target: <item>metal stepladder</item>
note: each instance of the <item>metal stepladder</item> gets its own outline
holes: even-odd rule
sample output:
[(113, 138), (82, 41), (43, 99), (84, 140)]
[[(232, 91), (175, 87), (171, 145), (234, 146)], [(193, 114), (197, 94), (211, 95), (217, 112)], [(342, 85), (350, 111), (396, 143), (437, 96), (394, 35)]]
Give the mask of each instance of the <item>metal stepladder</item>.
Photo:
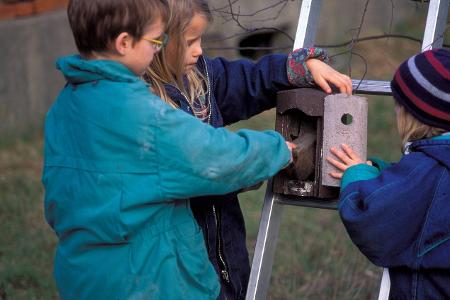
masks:
[[(269, 180), (264, 200), (260, 223), (251, 270), (250, 278), (247, 291), (246, 300), (255, 300), (266, 299), (274, 257), (284, 205), (290, 205), (330, 209), (337, 209), (337, 199), (333, 200), (324, 200), (310, 199), (302, 197), (294, 200), (281, 194), (276, 194), (272, 192), (272, 180)], [(435, 48), (442, 47), (450, 0), (430, 0), (421, 50), (423, 51)], [(294, 45), (294, 49), (304, 47), (313, 46), (317, 30), (322, 0), (303, 0), (302, 2)], [(391, 95), (390, 82), (386, 81), (364, 80), (353, 80), (353, 86), (358, 88), (353, 92), (361, 94), (382, 95)]]

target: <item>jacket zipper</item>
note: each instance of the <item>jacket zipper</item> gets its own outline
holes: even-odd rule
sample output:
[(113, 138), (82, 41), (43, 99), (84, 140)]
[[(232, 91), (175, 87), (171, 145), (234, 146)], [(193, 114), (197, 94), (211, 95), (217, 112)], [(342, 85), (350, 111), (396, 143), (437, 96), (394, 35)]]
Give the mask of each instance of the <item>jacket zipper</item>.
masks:
[[(222, 252), (222, 241), (220, 235), (221, 223), (220, 218), (217, 213), (215, 205), (212, 206), (214, 218), (217, 231), (216, 244), (216, 253), (218, 257), (218, 262), (221, 275), (223, 279), (228, 283), (230, 282), (229, 274), (227, 270), (227, 266)], [(210, 101), (211, 93), (210, 82), (208, 68), (205, 59), (202, 57), (206, 72), (207, 90), (207, 96), (208, 104), (210, 108), (209, 114), (207, 119), (207, 123), (210, 123), (211, 114), (212, 108), (211, 99)], [(172, 84), (168, 84), (178, 90), (179, 93), (185, 98), (186, 102), (194, 115), (194, 110), (189, 101), (187, 96), (176, 86)], [(209, 239), (205, 242), (209, 245)], [(210, 228), (207, 228), (208, 233)]]
[(217, 211), (215, 205), (213, 205), (212, 208), (216, 226), (217, 230), (216, 249), (217, 253), (220, 271), (221, 274), (223, 279), (228, 283), (230, 283), (229, 274), (227, 270), (227, 266), (225, 262), (225, 260), (222, 253), (222, 241), (220, 235), (221, 229), (221, 225), (220, 216)]

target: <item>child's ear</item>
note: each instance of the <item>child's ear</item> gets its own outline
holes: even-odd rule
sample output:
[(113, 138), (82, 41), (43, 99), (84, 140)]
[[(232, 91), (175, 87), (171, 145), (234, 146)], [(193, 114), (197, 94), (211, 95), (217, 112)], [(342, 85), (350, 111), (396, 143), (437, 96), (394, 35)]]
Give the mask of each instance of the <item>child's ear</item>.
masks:
[(115, 49), (119, 54), (124, 55), (133, 47), (133, 38), (126, 32), (122, 32), (116, 38), (114, 43)]

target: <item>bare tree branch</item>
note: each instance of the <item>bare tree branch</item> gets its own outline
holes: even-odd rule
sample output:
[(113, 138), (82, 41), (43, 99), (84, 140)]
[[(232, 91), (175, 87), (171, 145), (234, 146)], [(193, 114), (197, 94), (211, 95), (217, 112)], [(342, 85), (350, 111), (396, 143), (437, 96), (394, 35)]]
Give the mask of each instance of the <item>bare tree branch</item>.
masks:
[[(364, 24), (365, 17), (367, 12), (367, 8), (370, 2), (370, 0), (366, 0), (365, 6), (364, 9), (355, 39), (358, 40), (363, 26)], [(353, 38), (351, 43), (350, 43), (348, 51), (349, 51), (348, 67), (349, 73), (348, 71), (349, 77), (351, 77), (351, 73), (352, 69), (351, 70), (352, 52), (353, 48), (356, 42), (355, 43)]]
[[(288, 2), (288, 0), (281, 0), (281, 1), (263, 8), (257, 10), (251, 13), (243, 14), (238, 14), (240, 18), (241, 17), (252, 17), (260, 13), (267, 11), (280, 5), (284, 5), (285, 6)], [(240, 0), (236, 0), (232, 3), (230, 3), (230, 0), (228, 6), (230, 9), (230, 11), (224, 10), (227, 7), (225, 7), (221, 9), (214, 9), (214, 11), (225, 14), (233, 15), (232, 6), (235, 3), (239, 1)]]
[[(384, 34), (380, 35), (369, 36), (357, 39), (354, 39), (337, 44), (315, 44), (316, 47), (325, 48), (339, 48), (347, 46), (352, 43), (356, 43), (374, 40), (394, 38), (399, 39), (403, 39), (414, 42), (422, 43), (422, 39), (406, 35), (398, 34)], [(276, 47), (205, 47), (206, 50), (277, 50), (292, 49), (293, 44), (288, 44), (288, 45)], [(231, 38), (242, 35), (246, 35), (248, 33), (242, 33), (228, 38)], [(449, 48), (450, 44), (444, 44), (443, 47)], [(209, 41), (216, 41), (224, 39), (218, 39), (214, 40)], [(348, 53), (348, 49), (347, 51), (344, 53)], [(449, 26), (446, 27), (449, 29)]]
[[(300, 0), (275, 0), (263, 7), (259, 6), (252, 11), (241, 12), (240, 0), (227, 0), (225, 5), (213, 9), (213, 13), (218, 15), (227, 23), (231, 22), (242, 32), (237, 32), (223, 38), (217, 39), (210, 39), (209, 42), (215, 43), (241, 37), (246, 37), (258, 32), (265, 33), (275, 32), (279, 33), (287, 38), (288, 42), (281, 46), (248, 46), (241, 47), (223, 46), (205, 47), (205, 50), (240, 50), (283, 51), (292, 49), (294, 39), (289, 33), (284, 30), (274, 26), (270, 26), (271, 22), (278, 19), (289, 3), (299, 2)], [(352, 33), (352, 39), (332, 44), (317, 44), (316, 47), (329, 48), (339, 48), (346, 47), (347, 49), (333, 56), (348, 55), (347, 61), (348, 75), (351, 76), (353, 55), (359, 58), (364, 62), (365, 68), (363, 79), (368, 71), (367, 61), (361, 54), (354, 51), (357, 43), (383, 39), (387, 41), (390, 39), (401, 39), (417, 43), (422, 43), (422, 39), (405, 34), (397, 33), (392, 33), (394, 26), (396, 6), (393, 0), (389, 0), (390, 10), (390, 17), (384, 34), (361, 37), (362, 31), (369, 9), (370, 0), (365, 0), (364, 7), (358, 26), (347, 31)], [(420, 0), (412, 0), (407, 1), (418, 8), (428, 1)], [(250, 22), (261, 24), (266, 22), (268, 26), (249, 27)], [(449, 28), (448, 24), (443, 34), (439, 35), (433, 43), (437, 40), (444, 37)], [(264, 19), (256, 19), (253, 17), (264, 14)], [(443, 47), (450, 47), (450, 45), (444, 43)]]

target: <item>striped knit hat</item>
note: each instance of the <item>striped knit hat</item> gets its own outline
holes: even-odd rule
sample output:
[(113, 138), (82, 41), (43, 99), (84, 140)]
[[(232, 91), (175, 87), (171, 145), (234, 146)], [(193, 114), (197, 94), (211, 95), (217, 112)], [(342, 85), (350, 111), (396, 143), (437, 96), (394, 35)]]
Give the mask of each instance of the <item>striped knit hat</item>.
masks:
[(397, 70), (391, 83), (391, 87), (394, 98), (407, 109), (406, 110), (423, 123), (431, 126), (441, 128), (450, 131), (450, 50), (440, 48), (427, 51), (414, 56), (403, 62)]

